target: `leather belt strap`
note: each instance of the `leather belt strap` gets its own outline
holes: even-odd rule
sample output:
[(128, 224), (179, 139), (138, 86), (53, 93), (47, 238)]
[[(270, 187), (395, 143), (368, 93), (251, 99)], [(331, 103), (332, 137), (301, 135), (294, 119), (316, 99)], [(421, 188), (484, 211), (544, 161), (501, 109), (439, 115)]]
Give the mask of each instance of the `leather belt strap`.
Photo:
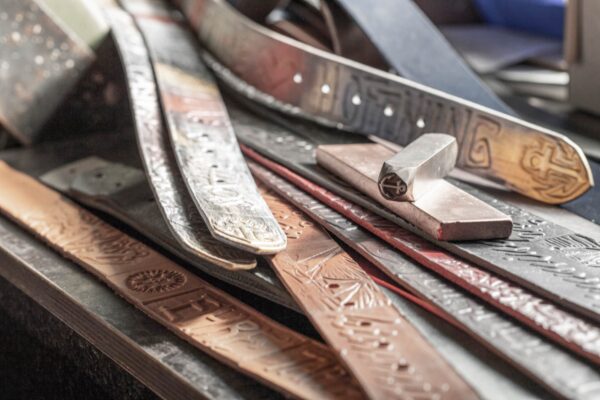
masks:
[(380, 71), (310, 47), (275, 33), (248, 20), (221, 0), (181, 0), (181, 7), (210, 54), (205, 53), (205, 60), (223, 81), (249, 98), (286, 113), (311, 119), (323, 124), (344, 130), (364, 134), (371, 134), (404, 145), (424, 132), (443, 132), (456, 136), (459, 144), (458, 166), (479, 175), (503, 182), (512, 189), (540, 201), (556, 204), (574, 199), (594, 185), (588, 163), (580, 148), (562, 135), (391, 74)]
[[(194, 36), (172, 16), (177, 11), (163, 3), (144, 0), (123, 0), (122, 2), (135, 18), (147, 45), (157, 81), (161, 103), (171, 144), (181, 175), (191, 197), (213, 237), (231, 246), (256, 254), (272, 254), (285, 248), (285, 237), (257, 190), (241, 154), (224, 105), (215, 81), (201, 60)], [(152, 146), (141, 141), (141, 147)], [(154, 152), (150, 149), (142, 152)]]
[[(278, 192), (311, 215), (316, 212), (319, 216), (319, 221), (345, 227), (340, 233), (348, 244), (353, 247), (371, 261), (376, 258), (375, 264), (391, 265), (389, 257), (377, 257), (377, 252), (366, 252), (364, 244), (368, 242), (378, 243), (363, 232), (361, 235), (353, 233), (359, 226), (425, 267), (458, 285), (475, 296), (521, 321), (529, 327), (593, 362), (600, 365), (600, 328), (569, 312), (559, 305), (548, 302), (529, 291), (453, 255), (414, 234), (375, 214), (340, 197), (296, 174), (288, 169), (261, 156), (248, 148), (244, 148), (244, 153), (250, 158), (310, 194), (310, 197), (288, 183), (261, 168), (251, 164), (253, 174), (258, 175), (263, 182), (267, 181), (268, 186)], [(383, 269), (402, 286), (406, 277), (391, 272), (389, 267)], [(316, 205), (314, 210), (306, 211), (311, 198)], [(421, 290), (420, 295), (428, 295), (427, 290)], [(319, 210), (332, 208), (329, 213)], [(351, 238), (356, 239), (353, 245)]]
[(0, 200), (0, 210), (6, 215), (65, 256), (85, 268), (142, 311), (193, 345), (235, 368), (288, 395), (303, 398), (355, 399), (362, 397), (359, 389), (328, 348), (293, 331), (271, 320), (223, 292), (215, 288), (140, 242), (126, 235), (27, 176), (12, 169), (2, 162), (0, 166), (0, 180), (3, 190)]
[[(534, 291), (544, 288), (541, 293), (567, 308), (584, 314), (596, 322), (600, 321), (600, 301), (598, 275), (595, 261), (600, 255), (600, 244), (589, 238), (518, 208), (498, 200), (465, 184), (450, 180), (456, 185), (511, 217), (513, 221), (513, 232), (507, 240), (493, 240), (470, 242), (453, 242), (428, 240), (477, 265), (507, 277)], [(307, 135), (296, 134), (289, 127), (283, 128), (264, 121), (256, 121), (260, 129), (247, 129), (242, 125), (234, 127), (241, 142), (323, 187), (421, 236), (425, 234), (406, 221), (376, 203), (316, 165), (314, 149), (321, 144), (341, 143), (345, 140), (340, 135), (305, 125), (299, 126)], [(248, 119), (254, 118), (247, 114)]]
[(228, 269), (249, 269), (256, 265), (251, 255), (234, 249), (227, 250), (211, 236), (188, 194), (178, 170), (166, 137), (160, 111), (152, 67), (147, 57), (146, 48), (141, 35), (128, 14), (115, 8), (107, 13), (109, 23), (112, 27), (112, 33), (122, 58), (128, 84), (129, 96), (136, 127), (136, 136), (140, 153), (149, 182), (164, 219), (176, 238), (184, 248), (202, 258)]
[[(216, 264), (212, 263), (179, 245), (163, 218), (142, 170), (116, 163), (112, 163), (96, 157), (88, 157), (62, 166), (47, 172), (40, 178), (43, 182), (56, 190), (68, 195), (84, 205), (103, 212), (125, 223), (169, 252), (179, 257), (203, 272), (242, 289), (299, 312), (298, 307), (281, 284), (269, 266), (262, 262), (257, 264), (255, 268), (248, 270), (223, 268)], [(229, 248), (219, 246), (225, 254), (230, 254)]]
[(0, 13), (0, 82), (0, 123), (21, 143), (30, 144), (37, 139), (39, 131), (58, 107), (94, 59), (93, 51), (85, 43), (54, 20), (41, 2), (34, 0), (10, 0), (2, 2), (2, 9)]
[[(597, 384), (600, 380), (598, 371), (565, 350), (531, 332), (500, 312), (463, 292), (436, 275), (427, 271), (363, 230), (345, 217), (261, 166), (250, 161), (250, 166), (254, 175), (270, 188), (285, 198), (322, 225), (338, 238), (372, 262), (400, 285), (410, 290), (441, 310), (445, 317), (458, 324), (460, 328), (510, 362), (519, 369), (561, 397), (588, 399), (600, 394)], [(538, 316), (542, 317), (538, 324), (558, 322), (556, 329), (576, 327), (570, 338), (576, 341), (587, 338), (587, 344), (597, 348), (599, 343), (598, 329), (574, 317), (565, 316), (565, 313), (538, 299), (527, 306), (538, 307), (548, 313), (538, 312)], [(311, 189), (310, 193), (319, 193), (321, 198), (331, 194), (305, 181), (301, 189)], [(355, 208), (333, 194), (328, 201), (339, 208)], [(425, 245), (422, 253), (425, 257), (433, 252)], [(273, 163), (263, 158), (260, 162), (272, 167)], [(368, 212), (362, 209), (364, 218), (369, 221)], [(276, 173), (282, 173), (283, 167), (278, 167)], [(298, 184), (300, 178), (296, 176), (293, 183)], [(286, 178), (290, 178), (289, 169)]]
[(444, 399), (468, 399), (477, 397), (472, 391), (394, 307), (386, 296), (360, 267), (324, 230), (313, 223), (303, 214), (273, 193), (265, 189), (260, 191), (289, 238), (286, 250), (267, 258), (281, 280), (328, 343), (361, 384), (368, 397), (374, 399), (405, 398)]

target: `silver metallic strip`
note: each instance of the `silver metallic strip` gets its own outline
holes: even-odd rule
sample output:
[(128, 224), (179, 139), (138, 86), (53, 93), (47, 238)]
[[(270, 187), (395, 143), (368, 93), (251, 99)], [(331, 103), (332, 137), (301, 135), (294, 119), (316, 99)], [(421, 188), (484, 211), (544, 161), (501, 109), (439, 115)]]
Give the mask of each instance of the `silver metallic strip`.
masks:
[[(161, 103), (176, 160), (183, 180), (196, 206), (213, 237), (231, 246), (256, 254), (274, 254), (286, 247), (286, 237), (259, 193), (242, 156), (224, 104), (215, 81), (200, 59), (197, 41), (189, 30), (180, 24), (172, 9), (159, 2), (135, 0), (122, 2), (135, 5), (127, 8), (134, 17), (147, 44), (158, 86)], [(138, 4), (142, 5), (144, 14), (136, 14), (135, 8)]]
[(211, 55), (206, 58), (213, 70), (228, 84), (248, 97), (290, 114), (311, 119), (323, 124), (356, 133), (371, 134), (405, 145), (424, 132), (443, 132), (456, 136), (459, 146), (459, 158), (456, 166), (503, 183), (515, 191), (544, 202), (558, 204), (574, 199), (593, 186), (593, 178), (587, 161), (580, 148), (563, 135), (382, 71), (315, 49), (266, 29), (245, 18), (222, 0), (181, 0), (182, 8)]
[(177, 172), (176, 164), (166, 141), (166, 133), (162, 122), (153, 72), (141, 34), (128, 14), (116, 9), (109, 9), (106, 14), (122, 60), (128, 84), (131, 106), (136, 128), (136, 136), (140, 153), (149, 182), (164, 219), (176, 238), (182, 246), (199, 257), (228, 269), (249, 269), (256, 265), (253, 256), (238, 250), (226, 248), (211, 236), (204, 223), (186, 192), (185, 186)]

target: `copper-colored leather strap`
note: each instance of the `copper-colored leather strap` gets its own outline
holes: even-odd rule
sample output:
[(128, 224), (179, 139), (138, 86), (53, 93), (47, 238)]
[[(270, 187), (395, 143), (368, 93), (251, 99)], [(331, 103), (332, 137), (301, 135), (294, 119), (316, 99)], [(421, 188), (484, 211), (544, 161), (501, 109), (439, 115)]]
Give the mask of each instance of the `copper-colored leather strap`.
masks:
[(386, 296), (360, 267), (324, 230), (313, 223), (308, 217), (272, 192), (259, 185), (264, 198), (287, 235), (288, 243), (286, 250), (267, 258), (286, 287), (339, 357), (354, 374), (368, 396), (374, 399), (404, 398), (415, 399), (469, 399), (478, 397), (393, 306)]
[(42, 184), (0, 162), (0, 184), (2, 191), (0, 198), (0, 211), (40, 238), (51, 247), (95, 275), (143, 312), (198, 348), (285, 394), (301, 398), (324, 399), (357, 399), (362, 395), (353, 380), (328, 348), (293, 331), (269, 319), (225, 293), (215, 288), (150, 248), (109, 225)]

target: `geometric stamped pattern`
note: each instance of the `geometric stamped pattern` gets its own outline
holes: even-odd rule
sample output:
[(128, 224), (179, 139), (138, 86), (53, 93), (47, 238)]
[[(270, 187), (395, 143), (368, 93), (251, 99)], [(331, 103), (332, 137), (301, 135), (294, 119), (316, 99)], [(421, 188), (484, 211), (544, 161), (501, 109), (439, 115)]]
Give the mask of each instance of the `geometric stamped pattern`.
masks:
[[(322, 399), (360, 399), (363, 395), (353, 378), (337, 360), (330, 349), (273, 321), (225, 293), (215, 288), (140, 242), (126, 235), (32, 178), (14, 170), (5, 164), (0, 162), (0, 184), (2, 191), (0, 198), (0, 212), (40, 238), (55, 250), (101, 279), (126, 300), (191, 344), (225, 363), (291, 397)], [(65, 215), (69, 216), (68, 223), (55, 223)], [(105, 260), (120, 260), (116, 265)], [(116, 246), (106, 245), (107, 238)], [(42, 223), (45, 215), (48, 223)]]
[[(460, 290), (446, 280), (408, 260), (405, 256), (374, 236), (368, 233), (337, 212), (297, 187), (254, 163), (249, 166), (256, 177), (304, 211), (398, 283), (437, 307), (449, 318), (460, 325), (475, 339), (480, 340), (501, 356), (551, 390), (566, 398), (589, 399), (600, 394), (600, 373), (583, 360), (536, 334), (501, 312)], [(556, 333), (563, 333), (575, 343), (586, 345), (592, 360), (600, 345), (600, 329), (585, 321), (572, 316), (566, 318), (563, 311), (540, 299), (538, 303), (532, 302), (528, 305), (534, 308), (540, 323), (551, 325)], [(497, 281), (490, 279), (486, 286), (494, 297), (505, 288)], [(519, 297), (520, 292), (514, 290), (504, 298), (513, 302), (528, 301), (527, 293)], [(486, 276), (479, 276), (481, 280), (486, 280)], [(427, 255), (432, 253), (423, 250)]]

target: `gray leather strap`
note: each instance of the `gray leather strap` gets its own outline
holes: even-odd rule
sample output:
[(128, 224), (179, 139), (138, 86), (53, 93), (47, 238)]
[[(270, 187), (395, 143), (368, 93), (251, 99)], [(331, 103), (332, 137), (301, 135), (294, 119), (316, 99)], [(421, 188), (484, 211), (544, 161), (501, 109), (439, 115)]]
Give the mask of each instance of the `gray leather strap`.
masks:
[(427, 17), (412, 0), (377, 0), (376, 4), (362, 0), (333, 0), (345, 10), (365, 33), (391, 66), (399, 75), (431, 87), (507, 114), (515, 113), (503, 102), (478, 78)]

